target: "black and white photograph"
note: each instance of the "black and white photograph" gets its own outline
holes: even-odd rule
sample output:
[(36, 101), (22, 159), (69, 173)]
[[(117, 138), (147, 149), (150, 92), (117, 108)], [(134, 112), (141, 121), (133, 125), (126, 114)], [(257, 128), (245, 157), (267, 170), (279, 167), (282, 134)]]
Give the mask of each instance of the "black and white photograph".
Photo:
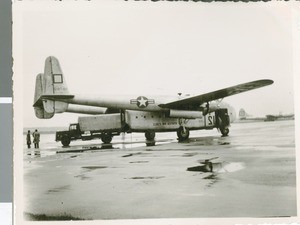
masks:
[(164, 224), (188, 223), (193, 224), (244, 224), (264, 222), (288, 223), (295, 222), (298, 215), (297, 199), (296, 130), (296, 83), (299, 70), (300, 7), (286, 2), (227, 2), (111, 1), (22, 1), (13, 3), (13, 50), (14, 68), (13, 83), (14, 127), (14, 218), (17, 225), (39, 221), (61, 223), (74, 221), (107, 223)]

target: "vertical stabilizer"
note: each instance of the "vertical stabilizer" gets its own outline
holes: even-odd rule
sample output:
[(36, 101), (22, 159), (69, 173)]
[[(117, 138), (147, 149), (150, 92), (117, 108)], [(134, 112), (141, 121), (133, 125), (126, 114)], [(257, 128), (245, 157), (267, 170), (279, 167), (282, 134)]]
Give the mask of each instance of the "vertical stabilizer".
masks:
[(66, 82), (64, 77), (58, 60), (55, 57), (51, 56), (46, 59), (45, 63), (44, 74), (38, 74), (36, 78), (36, 85), (35, 90), (34, 105), (35, 113), (38, 118), (46, 119), (47, 118), (52, 118), (55, 113), (60, 113), (65, 112), (68, 107), (68, 103), (64, 102), (65, 99), (69, 99), (74, 97), (73, 95), (69, 95), (69, 93)]
[(66, 81), (63, 75), (59, 62), (55, 57), (51, 56), (46, 59), (45, 63), (44, 74), (43, 84), (44, 90), (44, 94), (47, 95), (69, 95), (69, 92), (67, 86)]

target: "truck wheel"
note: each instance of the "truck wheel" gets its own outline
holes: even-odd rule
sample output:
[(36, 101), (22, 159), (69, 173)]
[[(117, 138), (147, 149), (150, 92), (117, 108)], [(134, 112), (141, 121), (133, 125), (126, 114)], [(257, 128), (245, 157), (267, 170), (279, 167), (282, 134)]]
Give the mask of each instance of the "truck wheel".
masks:
[(179, 142), (187, 140), (189, 137), (189, 131), (186, 127), (184, 131), (183, 127), (180, 127), (177, 132), (177, 134)]
[(112, 139), (112, 136), (108, 134), (103, 134), (101, 137), (102, 142), (106, 144), (107, 144), (111, 143)]
[(146, 139), (149, 140), (154, 140), (155, 136), (155, 132), (153, 131), (146, 131), (145, 134)]
[(69, 146), (69, 145), (71, 141), (70, 137), (66, 136), (64, 136), (61, 141), (62, 145), (65, 147)]

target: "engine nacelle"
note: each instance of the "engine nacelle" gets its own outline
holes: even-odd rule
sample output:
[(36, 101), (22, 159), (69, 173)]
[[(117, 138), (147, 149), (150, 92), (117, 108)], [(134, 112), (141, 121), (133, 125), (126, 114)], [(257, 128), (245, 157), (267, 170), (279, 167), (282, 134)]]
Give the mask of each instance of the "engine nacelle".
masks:
[(79, 113), (83, 114), (96, 115), (101, 114), (105, 114), (107, 110), (107, 108), (91, 106), (80, 105), (68, 104), (68, 106), (66, 110), (66, 112)]
[(200, 108), (203, 113), (203, 115), (205, 115), (209, 113), (213, 112), (219, 109), (219, 104), (216, 102), (211, 102), (207, 103), (203, 103), (200, 107)]
[(203, 113), (200, 111), (195, 111), (179, 110), (175, 110), (171, 109), (168, 114), (169, 117), (183, 118), (192, 119), (201, 118), (203, 117)]

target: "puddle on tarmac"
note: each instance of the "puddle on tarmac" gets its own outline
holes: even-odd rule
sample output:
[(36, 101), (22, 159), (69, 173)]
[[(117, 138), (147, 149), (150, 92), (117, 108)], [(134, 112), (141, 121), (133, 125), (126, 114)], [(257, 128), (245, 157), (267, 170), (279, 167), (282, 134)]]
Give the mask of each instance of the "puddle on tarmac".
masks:
[(85, 167), (81, 167), (81, 168), (89, 170), (102, 169), (107, 168), (107, 166), (83, 166)]
[(220, 142), (217, 144), (222, 145), (230, 145), (230, 143), (228, 142)]
[(191, 138), (188, 140), (181, 143), (188, 145), (186, 146), (208, 146), (225, 145), (230, 145), (230, 142), (226, 139), (227, 137), (223, 138), (225, 137), (215, 138), (217, 137), (204, 137), (206, 138), (201, 137), (199, 138)]
[(218, 179), (216, 175), (217, 174), (212, 174), (208, 176), (203, 178), (203, 179), (207, 179), (212, 180)]
[(132, 153), (121, 156), (124, 157), (129, 157), (137, 155), (146, 155), (151, 153), (136, 152), (138, 153)]
[(123, 178), (126, 179), (160, 179), (165, 177), (163, 176), (150, 176), (148, 177), (137, 177)]
[(60, 221), (82, 220), (86, 220), (81, 218), (80, 218), (72, 216), (73, 215), (64, 214), (60, 215), (54, 215), (40, 214), (26, 213), (25, 211), (24, 216), (25, 220), (30, 221)]
[(80, 175), (74, 176), (76, 178), (80, 178), (82, 180), (88, 180), (92, 178), (83, 174)]
[(203, 164), (204, 165), (189, 167), (188, 166), (187, 171), (198, 172), (219, 172), (217, 173), (232, 172), (238, 171), (245, 168), (244, 164), (240, 162), (231, 162), (233, 163), (225, 162), (217, 162), (213, 163), (208, 160), (201, 164)]
[(148, 163), (150, 161), (132, 161), (134, 162), (129, 162), (132, 163)]
[(48, 194), (56, 193), (68, 190), (70, 189), (70, 185), (64, 185), (66, 186), (62, 186), (51, 189), (48, 190), (47, 193)]
[(196, 166), (187, 168), (187, 171), (202, 172), (213, 172), (212, 170), (209, 166), (205, 165), (200, 165), (202, 166)]
[(240, 162), (236, 162), (228, 163), (228, 162), (217, 172), (221, 173), (226, 172), (234, 172), (244, 169), (245, 167), (244, 163)]
[(189, 153), (184, 153), (183, 157), (191, 157), (196, 155), (199, 153), (193, 152)]
[(30, 150), (26, 150), (26, 155), (30, 158), (42, 158), (48, 156), (55, 155), (56, 153), (55, 151), (47, 150), (34, 149)]
[(205, 186), (209, 188), (211, 187), (221, 179), (218, 177), (217, 178), (217, 174), (214, 174), (214, 173), (210, 175), (209, 176), (202, 178), (207, 180), (211, 181)]

